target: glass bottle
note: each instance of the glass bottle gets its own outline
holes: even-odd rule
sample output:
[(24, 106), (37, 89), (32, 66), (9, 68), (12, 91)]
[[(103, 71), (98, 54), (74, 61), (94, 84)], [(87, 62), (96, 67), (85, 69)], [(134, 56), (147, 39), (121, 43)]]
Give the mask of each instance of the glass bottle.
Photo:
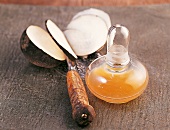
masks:
[(129, 57), (128, 50), (129, 38), (130, 40), (129, 32), (127, 28), (123, 26), (119, 25), (115, 25), (110, 28), (108, 33), (107, 46), (107, 54), (98, 58), (91, 63), (88, 68), (86, 74), (86, 83), (90, 91), (97, 97), (107, 102), (114, 103), (125, 103), (136, 98), (142, 94), (146, 88), (148, 83), (148, 79), (149, 79), (147, 70), (146, 69), (142, 63), (136, 59)]

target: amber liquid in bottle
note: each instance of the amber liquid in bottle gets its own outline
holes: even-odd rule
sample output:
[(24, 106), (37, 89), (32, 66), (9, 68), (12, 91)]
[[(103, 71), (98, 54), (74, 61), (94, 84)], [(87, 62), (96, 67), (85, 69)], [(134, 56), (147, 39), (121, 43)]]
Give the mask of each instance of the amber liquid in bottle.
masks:
[(123, 103), (127, 102), (136, 98), (142, 94), (146, 88), (148, 83), (148, 73), (146, 69), (143, 64), (136, 59), (132, 58), (130, 58), (128, 53), (129, 31), (123, 26), (118, 25), (110, 28), (109, 33), (108, 42), (107, 40), (108, 47), (107, 54), (93, 61), (89, 66), (87, 70), (86, 77), (86, 83), (90, 91), (97, 97), (107, 102), (114, 103)]
[(90, 91), (97, 97), (107, 102), (114, 103), (124, 103), (134, 99), (141, 95), (145, 89), (147, 85), (148, 81), (148, 74), (144, 66), (143, 66), (138, 62), (134, 63), (139, 65), (137, 66), (139, 67), (134, 68), (130, 65), (126, 67), (128, 68), (122, 68), (123, 70), (121, 71), (119, 67), (119, 71), (115, 70), (115, 68), (112, 68), (110, 67), (105, 63), (93, 69), (90, 73), (86, 75), (86, 82)]

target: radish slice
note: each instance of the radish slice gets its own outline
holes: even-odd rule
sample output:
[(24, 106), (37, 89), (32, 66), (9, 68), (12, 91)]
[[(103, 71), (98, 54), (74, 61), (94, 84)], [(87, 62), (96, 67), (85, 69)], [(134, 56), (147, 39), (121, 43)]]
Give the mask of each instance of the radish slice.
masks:
[(84, 15), (77, 18), (70, 22), (71, 23), (67, 26), (67, 30), (64, 33), (67, 38), (68, 42), (69, 40), (70, 45), (76, 54), (76, 55), (81, 56), (89, 55), (89, 54), (93, 53), (103, 46), (106, 43), (107, 35), (108, 30), (104, 21), (98, 17), (96, 17), (92, 15)]
[(94, 15), (99, 17), (104, 20), (106, 24), (108, 29), (111, 27), (111, 21), (109, 15), (105, 12), (101, 10), (93, 8), (92, 8), (85, 10), (78, 13), (72, 18), (72, 21), (77, 18), (84, 15)]
[(75, 58), (77, 58), (76, 54), (75, 54), (67, 41), (62, 31), (58, 28), (56, 24), (50, 20), (47, 20), (46, 25), (47, 28), (52, 37), (55, 41), (55, 42), (61, 46), (64, 50), (62, 51), (66, 51), (70, 54)]
[(35, 46), (36, 46), (44, 52), (49, 55), (55, 59), (60, 60), (65, 60), (66, 58), (65, 54), (63, 52), (56, 44), (49, 34), (44, 30), (41, 28), (37, 26), (32, 25), (28, 27), (26, 31), (27, 34), (29, 38)]
[(85, 33), (80, 32), (82, 31), (74, 30), (67, 30), (64, 32), (68, 40), (69, 42), (70, 40), (70, 44), (71, 44), (74, 51), (78, 56), (82, 56), (87, 55), (91, 53), (95, 52), (96, 48), (90, 47), (89, 43), (91, 43), (92, 39), (88, 38), (88, 35)]

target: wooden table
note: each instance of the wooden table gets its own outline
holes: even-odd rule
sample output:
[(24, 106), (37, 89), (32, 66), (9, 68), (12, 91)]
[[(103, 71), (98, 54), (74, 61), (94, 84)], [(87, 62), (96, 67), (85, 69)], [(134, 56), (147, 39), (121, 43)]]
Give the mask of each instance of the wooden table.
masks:
[(49, 0), (51, 1), (47, 0), (0, 0), (0, 3), (11, 4), (9, 3), (14, 4), (20, 4), (43, 5), (60, 6), (121, 6), (138, 5), (146, 5), (157, 4), (161, 4), (170, 3), (170, 0), (139, 0), (141, 1), (137, 0)]
[[(71, 108), (67, 91), (66, 80), (67, 65), (63, 63), (63, 65), (52, 69), (46, 69), (34, 66), (28, 62), (20, 51), (19, 42), (20, 37), (25, 28), (32, 24), (45, 28), (44, 23), (45, 19), (52, 19), (63, 31), (75, 13), (89, 7), (66, 7), (30, 6), (8, 5), (0, 5), (0, 130), (76, 130), (80, 129), (72, 119), (71, 112)], [(142, 96), (128, 103), (119, 105), (107, 103), (95, 97), (87, 90), (89, 99), (91, 104), (95, 108), (97, 115), (92, 124), (84, 129), (93, 130), (166, 130), (170, 129), (170, 47), (170, 5), (163, 5), (148, 6), (132, 7), (101, 7), (99, 8), (109, 13), (113, 24), (120, 23), (128, 27), (131, 33), (131, 40), (129, 48), (130, 52), (141, 60), (146, 66), (149, 72), (150, 79), (148, 87)], [(80, 60), (78, 63), (80, 72), (83, 79), (84, 79), (85, 68), (84, 63)]]

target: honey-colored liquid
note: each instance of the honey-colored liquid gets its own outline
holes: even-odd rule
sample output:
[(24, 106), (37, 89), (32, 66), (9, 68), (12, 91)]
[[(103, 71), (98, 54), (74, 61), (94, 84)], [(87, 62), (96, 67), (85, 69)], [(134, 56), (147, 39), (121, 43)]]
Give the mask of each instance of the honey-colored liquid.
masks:
[(112, 69), (111, 70), (105, 62), (104, 64), (91, 70), (92, 71), (88, 71), (86, 75), (86, 82), (89, 89), (95, 96), (107, 102), (114, 103), (124, 103), (134, 99), (141, 95), (145, 89), (147, 85), (148, 81), (148, 75), (147, 71), (143, 65), (138, 65), (138, 67), (132, 67), (122, 72), (113, 72)]

